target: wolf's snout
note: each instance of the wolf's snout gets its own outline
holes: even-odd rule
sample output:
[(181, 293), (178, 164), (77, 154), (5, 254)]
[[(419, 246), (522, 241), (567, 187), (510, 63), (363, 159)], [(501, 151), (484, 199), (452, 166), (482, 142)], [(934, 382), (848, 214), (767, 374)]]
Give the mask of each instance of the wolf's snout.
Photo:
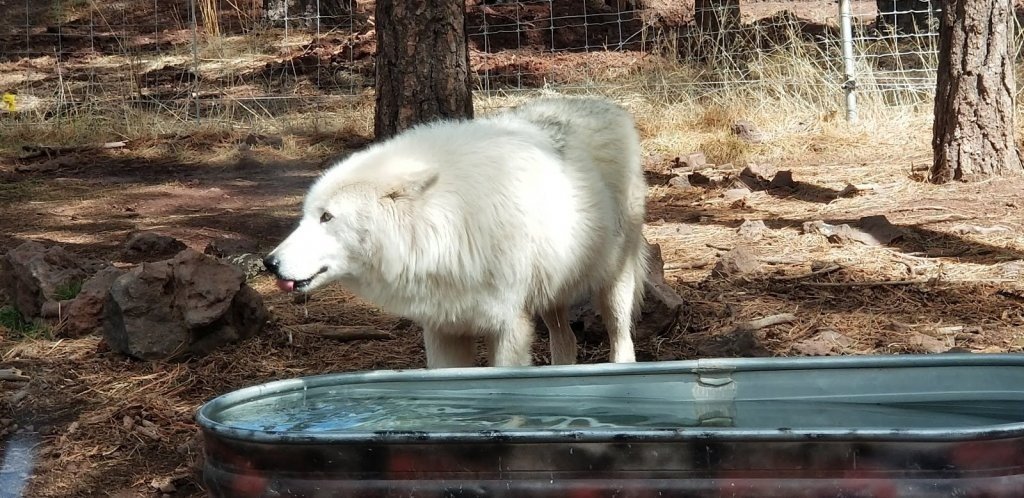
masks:
[(270, 272), (275, 275), (279, 276), (279, 261), (277, 257), (272, 255), (267, 255), (263, 260), (264, 267)]

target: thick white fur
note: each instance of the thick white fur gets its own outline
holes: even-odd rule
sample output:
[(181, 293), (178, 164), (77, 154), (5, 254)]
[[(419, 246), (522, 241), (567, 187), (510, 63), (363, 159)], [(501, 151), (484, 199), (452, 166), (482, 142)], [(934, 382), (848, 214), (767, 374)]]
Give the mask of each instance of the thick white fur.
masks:
[(417, 126), (391, 139), (365, 149), (330, 167), (306, 195), (300, 226), (269, 255), (281, 279), (300, 282), (295, 290), (306, 291), (334, 281), (394, 314), (416, 320), (423, 328), (428, 368), (474, 365), (475, 337), (484, 336), (491, 366), (531, 365), (530, 347), (534, 337), (533, 316), (540, 314), (551, 333), (552, 363), (565, 365), (576, 361), (576, 340), (568, 325), (568, 308), (573, 302), (594, 292), (609, 335), (612, 362), (635, 362), (631, 328), (642, 297), (648, 250), (641, 234), (645, 213), (646, 184), (642, 173), (639, 139), (631, 116), (616, 104), (593, 98), (546, 98), (494, 116), (465, 121), (445, 121)]

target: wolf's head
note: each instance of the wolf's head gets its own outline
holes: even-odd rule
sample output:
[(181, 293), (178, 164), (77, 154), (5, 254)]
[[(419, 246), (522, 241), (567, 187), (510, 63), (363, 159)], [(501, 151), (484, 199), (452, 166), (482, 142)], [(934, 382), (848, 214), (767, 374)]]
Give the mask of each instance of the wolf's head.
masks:
[(264, 258), (265, 267), (277, 276), (280, 290), (307, 292), (336, 280), (357, 282), (381, 263), (381, 250), (384, 245), (398, 243), (403, 230), (408, 229), (409, 214), (437, 179), (438, 173), (415, 165), (403, 164), (354, 165), (349, 163), (358, 159), (351, 158), (330, 170), (312, 186), (304, 201), (303, 214), (298, 226), (289, 236)]

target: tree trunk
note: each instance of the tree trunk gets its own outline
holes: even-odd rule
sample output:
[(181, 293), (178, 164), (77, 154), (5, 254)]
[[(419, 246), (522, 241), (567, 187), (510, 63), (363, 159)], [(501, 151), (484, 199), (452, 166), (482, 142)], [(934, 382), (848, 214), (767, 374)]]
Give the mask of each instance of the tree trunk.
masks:
[(348, 23), (348, 17), (352, 15), (350, 6), (354, 3), (350, 0), (263, 0), (264, 15), (267, 20), (277, 24), (282, 24), (285, 19), (292, 19), (292, 23), (299, 25), (313, 25), (315, 18), (319, 17), (322, 25), (335, 25), (343, 22)]
[(877, 24), (880, 29), (886, 29), (904, 33), (927, 33), (933, 29), (933, 18), (941, 7), (941, 0), (876, 0), (877, 16)]
[(740, 5), (739, 0), (695, 0), (695, 16), (702, 41), (702, 56), (709, 58), (727, 53), (734, 43), (740, 31), (741, 26)]
[(1024, 172), (1015, 142), (1014, 92), (1015, 86), (1013, 55), (1011, 48), (1014, 20), (1009, 2), (1005, 0), (950, 0), (941, 14), (939, 63), (935, 104), (933, 139), (934, 161), (928, 178), (932, 182), (943, 183), (953, 180), (973, 181), (995, 175), (1018, 174)]
[(385, 139), (415, 124), (442, 118), (471, 118), (473, 114), (468, 52), (465, 31), (465, 0), (378, 0), (375, 9), (377, 44), (375, 133), (377, 141)]

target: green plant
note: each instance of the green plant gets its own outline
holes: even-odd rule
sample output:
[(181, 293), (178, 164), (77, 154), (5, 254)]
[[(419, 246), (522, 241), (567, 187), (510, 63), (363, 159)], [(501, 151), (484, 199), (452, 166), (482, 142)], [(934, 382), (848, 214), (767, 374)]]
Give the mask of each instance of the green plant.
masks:
[(58, 300), (62, 301), (65, 300), (74, 299), (80, 292), (82, 288), (82, 281), (74, 280), (61, 285), (56, 288), (54, 297)]
[(44, 338), (48, 338), (50, 334), (50, 329), (44, 325), (39, 324), (25, 319), (18, 310), (11, 306), (4, 306), (0, 308), (0, 327), (9, 330), (14, 338), (27, 338), (31, 339)]

